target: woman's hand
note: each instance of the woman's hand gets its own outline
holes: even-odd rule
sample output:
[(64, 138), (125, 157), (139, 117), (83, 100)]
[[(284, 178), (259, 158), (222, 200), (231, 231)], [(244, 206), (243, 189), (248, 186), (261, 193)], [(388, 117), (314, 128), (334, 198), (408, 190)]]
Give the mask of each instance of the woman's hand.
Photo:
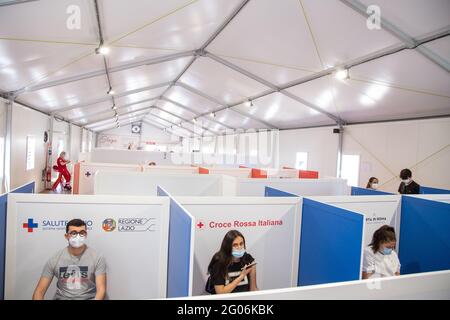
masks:
[(242, 279), (250, 273), (254, 267), (254, 265), (250, 267), (249, 268), (247, 264), (246, 264), (242, 270), (241, 271), (240, 276)]

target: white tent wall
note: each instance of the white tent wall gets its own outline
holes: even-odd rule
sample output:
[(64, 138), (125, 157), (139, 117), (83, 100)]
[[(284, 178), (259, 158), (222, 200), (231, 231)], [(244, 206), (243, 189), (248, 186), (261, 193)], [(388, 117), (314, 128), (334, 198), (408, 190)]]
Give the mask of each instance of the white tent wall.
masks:
[[(70, 138), (69, 136), (70, 132), (70, 124), (64, 121), (54, 119), (56, 120), (53, 123), (52, 151), (52, 163), (56, 163), (57, 159), (62, 151), (66, 151), (66, 157), (69, 158), (70, 156), (70, 148), (69, 150)], [(56, 179), (59, 173), (54, 170), (52, 170), (52, 179)], [(68, 167), (69, 171), (72, 171), (72, 166), (71, 163)]]
[[(10, 188), (12, 189), (20, 186), (30, 181), (36, 181), (35, 189), (37, 192), (43, 191), (45, 187), (42, 177), (42, 171), (46, 166), (46, 144), (44, 141), (44, 132), (50, 128), (50, 117), (44, 114), (15, 103), (12, 108), (11, 141), (11, 171), (10, 169), (11, 179)], [(35, 141), (35, 155), (34, 168), (29, 170), (26, 169), (27, 161), (27, 136), (31, 136)]]
[[(404, 121), (372, 123), (345, 126), (343, 140), (343, 154), (354, 155), (360, 155), (359, 186), (364, 187), (371, 176), (379, 177), (381, 190), (396, 193), (400, 182), (398, 176), (401, 169), (410, 168), (413, 172), (413, 177), (419, 184), (446, 189), (450, 189), (450, 173), (447, 169), (450, 158), (450, 117)], [(319, 177), (335, 177), (337, 173), (338, 147), (338, 134), (333, 134), (333, 127), (322, 127), (291, 130), (280, 130), (279, 135), (279, 166), (295, 167), (296, 157), (296, 152), (308, 152), (308, 170), (314, 170), (319, 171)], [(211, 137), (205, 137), (202, 150), (206, 152), (215, 153)], [(226, 145), (225, 152), (231, 150), (233, 146)], [(258, 153), (258, 149), (252, 152)]]
[(188, 153), (193, 152), (193, 163), (206, 166), (229, 166), (236, 167), (239, 165), (245, 165), (253, 167), (279, 167), (279, 153), (280, 143), (278, 130), (256, 132), (250, 129), (249, 132), (231, 133), (224, 135), (189, 138), (183, 140), (183, 151)]
[(95, 146), (96, 136), (97, 135), (92, 132), (88, 130), (83, 128), (82, 130), (81, 147), (81, 152), (90, 152)]
[(379, 178), (381, 190), (396, 193), (400, 182), (398, 176), (402, 168), (410, 168), (413, 173), (413, 179), (422, 185), (446, 189), (450, 189), (450, 172), (447, 167), (450, 162), (450, 118), (435, 119), (369, 124), (348, 126), (344, 130), (343, 154), (360, 154), (360, 166), (359, 185), (364, 187), (371, 175)]
[(126, 150), (114, 149), (100, 148), (96, 148), (90, 151), (89, 158), (89, 162), (104, 163), (129, 164), (144, 165), (148, 165), (148, 163), (152, 161), (159, 165), (167, 166), (168, 165), (175, 165), (178, 163), (173, 163), (171, 157), (171, 153), (151, 151), (137, 150)]
[(297, 152), (307, 152), (307, 170), (319, 171), (319, 177), (335, 177), (336, 173), (338, 154), (338, 135), (333, 133), (333, 127), (326, 127), (324, 128), (319, 128), (288, 130), (280, 131), (280, 165), (295, 168), (296, 162), (296, 156)]
[(172, 145), (180, 144), (179, 137), (172, 136), (171, 134), (151, 126), (146, 123), (141, 123), (141, 134), (133, 134), (131, 131), (131, 124), (108, 130), (98, 133), (98, 138), (96, 147), (103, 148), (127, 149), (129, 143), (133, 143), (134, 148), (141, 147), (144, 151), (147, 146), (152, 146), (170, 149)]
[[(11, 123), (11, 134), (10, 169), (8, 173), (10, 177), (10, 184), (9, 188), (13, 189), (30, 181), (36, 181), (36, 192), (42, 192), (45, 188), (45, 184), (42, 180), (42, 171), (46, 166), (46, 144), (44, 141), (44, 132), (50, 130), (50, 116), (38, 111), (15, 102), (12, 108)], [(63, 150), (65, 150), (73, 163), (77, 161), (81, 148), (81, 130), (86, 132), (85, 137), (86, 145), (91, 140), (95, 140), (95, 134), (86, 130), (76, 125), (70, 124), (65, 121), (58, 121), (54, 120), (54, 127), (55, 136), (52, 145), (54, 163), (58, 155), (58, 142), (62, 141)], [(0, 98), (0, 174), (1, 192), (5, 192), (4, 174), (5, 158), (5, 144), (7, 118), (7, 100)], [(34, 138), (35, 143), (34, 158), (34, 168), (27, 170), (27, 137)]]
[(69, 157), (72, 163), (75, 163), (79, 161), (79, 155), (81, 151), (81, 128), (75, 125), (71, 124), (70, 127), (70, 146)]
[(0, 194), (5, 192), (4, 179), (4, 161), (5, 145), (6, 127), (7, 107), (6, 102), (4, 99), (0, 98)]

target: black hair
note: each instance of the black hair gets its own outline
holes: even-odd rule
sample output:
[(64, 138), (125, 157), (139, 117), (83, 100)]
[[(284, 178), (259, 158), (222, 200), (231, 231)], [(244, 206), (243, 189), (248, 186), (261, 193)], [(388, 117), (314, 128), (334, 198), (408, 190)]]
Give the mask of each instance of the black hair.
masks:
[(407, 169), (402, 169), (404, 170), (401, 170), (400, 174), (400, 178), (403, 180), (405, 180), (412, 177), (412, 173), (411, 170)]
[(374, 177), (370, 177), (370, 178), (367, 184), (366, 188), (370, 188), (374, 180), (378, 180), (378, 178)]
[(374, 232), (372, 240), (370, 244), (369, 245), (372, 249), (374, 253), (378, 252), (382, 243), (396, 241), (395, 229), (393, 227), (386, 225), (384, 225), (378, 229)]
[(70, 226), (79, 227), (85, 226), (86, 228), (86, 224), (83, 220), (79, 219), (71, 219), (66, 225), (66, 233), (68, 233), (69, 229)]
[(235, 230), (231, 230), (227, 232), (222, 241), (221, 247), (219, 251), (215, 253), (210, 262), (208, 268), (208, 273), (215, 276), (219, 276), (222, 278), (226, 278), (227, 272), (228, 267), (232, 264), (232, 244), (234, 240), (238, 237), (242, 237), (244, 244), (245, 249), (245, 239), (241, 232)]

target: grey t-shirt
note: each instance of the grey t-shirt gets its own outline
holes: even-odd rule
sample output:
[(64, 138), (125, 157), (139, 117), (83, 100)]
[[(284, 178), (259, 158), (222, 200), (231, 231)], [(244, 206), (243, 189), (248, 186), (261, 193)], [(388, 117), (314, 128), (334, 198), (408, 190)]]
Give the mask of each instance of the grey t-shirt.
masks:
[(95, 298), (96, 290), (95, 277), (99, 275), (106, 274), (106, 262), (103, 256), (98, 254), (88, 246), (80, 256), (75, 256), (71, 255), (66, 247), (58, 252), (48, 260), (42, 272), (41, 276), (52, 279), (54, 275), (57, 279), (57, 287), (54, 300), (86, 300)]

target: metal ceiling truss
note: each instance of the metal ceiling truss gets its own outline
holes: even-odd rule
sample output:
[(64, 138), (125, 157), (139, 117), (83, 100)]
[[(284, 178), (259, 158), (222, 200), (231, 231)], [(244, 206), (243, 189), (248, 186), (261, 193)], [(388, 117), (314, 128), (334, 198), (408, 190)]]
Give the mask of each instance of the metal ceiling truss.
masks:
[[(406, 45), (408, 49), (414, 49), (428, 59), (446, 71), (450, 73), (450, 63), (438, 55), (433, 52), (429, 49), (423, 46), (417, 41), (395, 25), (381, 15), (380, 20), (382, 29), (387, 31), (400, 40)], [(367, 18), (369, 15), (367, 12), (367, 6), (366, 6), (357, 0), (340, 0), (340, 2), (346, 5), (358, 13), (362, 15)]]
[[(193, 57), (179, 75), (172, 81), (129, 91), (114, 95), (115, 99), (136, 93), (168, 86), (158, 99), (167, 101), (196, 115), (194, 119), (179, 118), (187, 122), (211, 114), (211, 112), (200, 114), (185, 106), (164, 96), (172, 87), (177, 85), (222, 107), (213, 111), (214, 114), (223, 110), (229, 109), (242, 116), (258, 122), (271, 129), (279, 129), (271, 124), (245, 112), (233, 108), (247, 102), (278, 92), (328, 117), (341, 126), (347, 124), (345, 120), (287, 91), (287, 89), (330, 75), (339, 69), (347, 69), (362, 64), (408, 49), (414, 49), (435, 63), (448, 72), (450, 71), (449, 62), (422, 45), (428, 42), (450, 35), (450, 28), (447, 27), (420, 38), (412, 38), (387, 20), (381, 18), (382, 27), (401, 40), (402, 44), (388, 47), (370, 54), (321, 71), (305, 77), (278, 86), (218, 56), (206, 51), (206, 49), (247, 4), (251, 0), (246, 0), (241, 3), (199, 49), (180, 52), (160, 57), (153, 58), (109, 68), (105, 64), (105, 70), (99, 70), (30, 86), (11, 92), (15, 96), (27, 92), (39, 90), (72, 82), (91, 78), (110, 73), (117, 72), (145, 65), (149, 65), (167, 62), (190, 56)], [(205, 56), (269, 88), (268, 90), (233, 104), (228, 105), (221, 102), (205, 93), (179, 81), (183, 75), (199, 56)], [(105, 97), (85, 104), (70, 106), (57, 110), (52, 114), (58, 114), (76, 109), (86, 108), (97, 103), (108, 101), (111, 97)], [(360, 14), (367, 17), (366, 7), (357, 0), (339, 0)], [(96, 0), (94, 0), (96, 7), (100, 38), (100, 44), (103, 39)], [(210, 116), (208, 120), (230, 129), (237, 129), (228, 126)], [(11, 1), (0, 4), (0, 6), (10, 5), (33, 1)], [(153, 107), (166, 112), (163, 108)], [(185, 128), (180, 127), (195, 134), (196, 133)], [(170, 124), (170, 121), (160, 118)], [(173, 122), (172, 125), (179, 126)], [(140, 111), (136, 110), (129, 113)], [(77, 120), (82, 119), (78, 116)], [(151, 113), (147, 114), (157, 116)]]
[[(149, 119), (144, 119), (142, 122), (157, 129), (162, 130), (165, 128), (162, 126), (157, 125), (155, 122), (150, 122)], [(180, 138), (183, 138), (183, 136), (181, 136), (178, 134), (174, 133), (174, 131), (169, 129), (165, 129), (171, 132), (170, 133)]]
[[(121, 120), (124, 126), (125, 125), (130, 124), (134, 122), (138, 122), (142, 120), (143, 116), (142, 114), (140, 117), (128, 117), (124, 119)], [(101, 123), (97, 124), (91, 127), (92, 128), (97, 128), (102, 127), (109, 126), (112, 128), (117, 126), (118, 125), (114, 122), (109, 122), (112, 120), (108, 120)]]
[(179, 133), (175, 133), (175, 131), (174, 130), (169, 128), (159, 127), (159, 123), (158, 125), (155, 125), (156, 122), (150, 121), (149, 119), (145, 118), (143, 121), (143, 123), (145, 123), (149, 125), (153, 125), (154, 127), (164, 131), (165, 132), (169, 133), (177, 137), (182, 138), (192, 138), (192, 136), (188, 135), (182, 135)]
[(17, 0), (13, 1), (10, 1), (0, 2), (0, 7), (4, 7), (8, 6), (17, 5), (25, 3), (39, 1), (37, 0)]
[[(183, 75), (195, 61), (197, 58), (205, 49), (210, 43), (216, 39), (216, 38), (226, 27), (238, 14), (245, 6), (250, 0), (243, 0), (233, 11), (225, 20), (203, 44), (199, 49), (194, 51), (194, 56), (184, 69), (180, 73), (173, 81), (173, 83), (163, 92), (161, 96), (163, 96), (175, 85), (179, 82), (179, 80)], [(195, 119), (191, 119), (187, 121), (191, 121)]]
[[(180, 126), (180, 124), (175, 123), (168, 120), (160, 116), (156, 115), (152, 113), (148, 113), (143, 117), (146, 118), (147, 116), (151, 116), (166, 122), (170, 124), (171, 125), (167, 128), (176, 127), (180, 129), (184, 129), (184, 130), (189, 132), (193, 134), (194, 135), (201, 136), (200, 134), (195, 132), (192, 130), (185, 127)], [(161, 129), (163, 130), (168, 129), (166, 128)]]
[[(197, 119), (201, 117), (205, 117), (205, 115), (203, 115), (192, 109), (176, 101), (171, 99), (164, 96), (161, 96), (160, 99), (166, 101), (179, 107), (192, 113), (197, 116), (196, 117)], [(213, 118), (207, 118), (207, 121), (209, 121), (217, 124), (225, 128), (230, 129), (236, 129), (238, 128), (232, 127), (231, 127), (220, 121), (218, 121)]]
[[(105, 75), (104, 68), (100, 70), (94, 71), (64, 78), (53, 81), (43, 83), (34, 85), (27, 87), (22, 88), (14, 92), (18, 95), (25, 93), (53, 87), (69, 83), (92, 78), (100, 76)], [(146, 65), (158, 64), (161, 63), (179, 59), (185, 57), (191, 56), (195, 53), (192, 51), (187, 51), (185, 52), (177, 53), (168, 55), (161, 57), (152, 58), (137, 62), (129, 63), (124, 64), (119, 66), (109, 68), (109, 72), (113, 73), (130, 69)]]
[[(66, 107), (55, 110), (55, 114), (59, 114), (77, 109), (81, 109), (100, 103), (105, 102), (110, 100), (110, 96), (106, 97), (105, 97), (91, 101), (87, 103), (80, 104)], [(157, 84), (137, 89), (127, 91), (117, 94), (114, 95), (115, 99), (120, 98), (130, 95), (146, 91), (148, 91), (164, 87), (169, 85), (173, 82), (165, 82)]]
[(239, 73), (244, 75), (249, 78), (266, 86), (273, 90), (274, 92), (278, 92), (290, 98), (295, 100), (312, 109), (328, 117), (334, 121), (339, 125), (345, 124), (345, 121), (339, 117), (330, 113), (315, 105), (293, 94), (286, 91), (272, 83), (244, 69), (228, 61), (209, 52), (205, 52), (205, 56)]
[[(246, 99), (236, 104), (230, 105), (226, 105), (217, 99), (206, 94), (201, 91), (194, 88), (182, 82), (178, 82), (175, 84), (185, 89), (206, 99), (218, 105), (223, 107), (212, 111), (213, 114), (227, 109), (231, 110), (247, 118), (249, 118), (262, 124), (271, 129), (279, 129), (271, 124), (253, 116), (242, 111), (237, 110), (233, 109), (233, 107), (241, 104), (249, 100)], [(208, 113), (201, 114), (201, 116), (205, 116), (212, 113), (208, 111)], [(271, 91), (272, 94), (275, 91)]]
[[(150, 98), (147, 99), (141, 100), (135, 102), (129, 103), (119, 106), (118, 107), (116, 103), (116, 107), (115, 111), (117, 111), (117, 112), (128, 108), (131, 106), (154, 101), (157, 100), (158, 96)], [(76, 122), (83, 119), (88, 119), (91, 117), (103, 114), (109, 112), (114, 112), (114, 109), (110, 108), (101, 111), (80, 116), (74, 118), (68, 117), (72, 122)]]
[[(114, 123), (110, 124), (112, 125), (107, 125), (106, 128), (99, 131), (96, 131), (97, 134), (102, 133), (106, 131), (108, 131), (116, 127), (116, 124)], [(123, 125), (126, 125), (131, 124), (138, 121), (143, 121), (143, 117), (141, 117), (137, 120), (132, 120), (130, 119), (125, 121)]]
[[(119, 117), (129, 115), (131, 114), (149, 110), (154, 107), (150, 106), (149, 107), (145, 107), (140, 109), (130, 111), (125, 113), (119, 114), (118, 115)], [(98, 120), (97, 120), (84, 124), (84, 127), (90, 126), (93, 124), (100, 122), (105, 121), (109, 119), (113, 119), (114, 117), (109, 116)]]
[[(210, 132), (214, 134), (218, 134), (219, 133), (212, 130), (202, 126), (191, 123), (189, 119), (185, 118), (173, 113), (166, 110), (160, 107), (154, 105), (153, 108), (160, 111), (170, 115), (174, 117), (190, 124), (196, 126), (200, 128), (204, 131), (206, 131)], [(183, 122), (180, 122), (179, 125), (182, 125)]]

